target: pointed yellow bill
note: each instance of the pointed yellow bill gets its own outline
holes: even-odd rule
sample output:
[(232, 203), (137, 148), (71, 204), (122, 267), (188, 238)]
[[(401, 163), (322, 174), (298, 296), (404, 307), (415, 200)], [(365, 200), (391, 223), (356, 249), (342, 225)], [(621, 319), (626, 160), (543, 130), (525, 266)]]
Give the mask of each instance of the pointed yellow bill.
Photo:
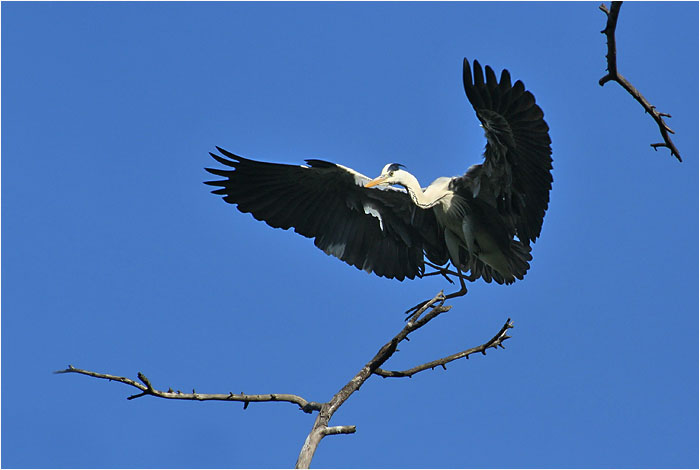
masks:
[(378, 185), (383, 183), (386, 179), (386, 176), (380, 176), (376, 178), (367, 183), (364, 187), (366, 188), (370, 188)]

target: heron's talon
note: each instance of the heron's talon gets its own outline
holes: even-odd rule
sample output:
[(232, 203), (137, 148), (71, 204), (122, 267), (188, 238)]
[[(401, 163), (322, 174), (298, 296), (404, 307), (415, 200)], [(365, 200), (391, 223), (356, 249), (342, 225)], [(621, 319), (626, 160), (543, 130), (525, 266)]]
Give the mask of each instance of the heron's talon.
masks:
[[(404, 321), (408, 321), (413, 314), (423, 307), (426, 306), (426, 308), (432, 306), (432, 304), (436, 303), (440, 301), (444, 301), (444, 298), (440, 298), (436, 299), (429, 299), (425, 300), (405, 311), (405, 313), (407, 316)], [(426, 305), (429, 304), (430, 302), (430, 305)]]

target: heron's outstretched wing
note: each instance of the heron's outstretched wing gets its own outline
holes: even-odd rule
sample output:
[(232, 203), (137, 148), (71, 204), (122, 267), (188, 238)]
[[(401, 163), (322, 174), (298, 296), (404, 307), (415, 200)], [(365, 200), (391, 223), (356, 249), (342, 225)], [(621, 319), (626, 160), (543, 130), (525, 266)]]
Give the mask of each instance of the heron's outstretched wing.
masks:
[(535, 102), (534, 97), (519, 80), (512, 85), (508, 70), (503, 70), (499, 81), (491, 67), (485, 66), (485, 75), (478, 61), (473, 62), (473, 74), (466, 57), (463, 64), (463, 79), (465, 92), (483, 126), (488, 141), (484, 152), (485, 162), (481, 165), (477, 165), (465, 175), (472, 189), (474, 197), (480, 197), (496, 207), (503, 216), (507, 218), (519, 240), (528, 245), (536, 240), (540, 234), (544, 215), (547, 209), (552, 182), (551, 170), (552, 165), (549, 129), (543, 118), (543, 112)]
[(205, 184), (221, 187), (211, 192), (223, 196), (224, 201), (236, 205), (241, 212), (251, 213), (256, 219), (264, 221), (272, 227), (285, 229), (294, 228), (295, 232), (312, 239), (317, 247), (353, 266), (381, 276), (400, 280), (422, 276), (424, 268), (424, 252), (434, 263), (445, 264), (447, 257), (445, 249), (438, 241), (442, 236), (433, 212), (416, 207), (405, 192), (389, 189), (363, 188), (370, 178), (343, 166), (319, 160), (306, 160), (308, 167), (255, 161), (238, 156), (217, 147), (223, 156), (210, 153), (218, 162), (233, 169), (206, 169), (209, 173), (226, 178), (218, 181), (210, 181)]

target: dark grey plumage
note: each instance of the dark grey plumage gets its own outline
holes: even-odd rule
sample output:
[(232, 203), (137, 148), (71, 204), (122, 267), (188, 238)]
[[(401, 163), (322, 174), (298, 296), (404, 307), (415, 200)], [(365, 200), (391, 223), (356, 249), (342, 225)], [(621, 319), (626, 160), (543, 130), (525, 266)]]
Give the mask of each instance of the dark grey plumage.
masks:
[(514, 228), (519, 239), (528, 245), (539, 237), (545, 213), (548, 207), (549, 197), (553, 179), (551, 174), (552, 164), (549, 130), (542, 111), (531, 92), (527, 91), (520, 79), (512, 85), (509, 70), (503, 70), (499, 82), (490, 66), (485, 66), (485, 78), (479, 63), (475, 60), (473, 77), (468, 60), (463, 60), (463, 81), (466, 94), (484, 128), (487, 142), (484, 154), (484, 163), (471, 168), (463, 177), (467, 186), (478, 192), (480, 198), (497, 207), (500, 213), (507, 217), (509, 224)]
[(211, 157), (234, 170), (206, 169), (211, 173), (226, 179), (205, 183), (221, 188), (211, 192), (223, 196), (226, 202), (236, 205), (241, 212), (247, 212), (275, 228), (289, 229), (314, 240), (314, 244), (328, 254), (335, 256), (351, 265), (387, 278), (412, 279), (424, 273), (424, 254), (435, 264), (447, 263), (446, 251), (439, 241), (442, 236), (433, 211), (422, 209), (413, 205), (405, 193), (394, 189), (380, 190), (363, 188), (370, 178), (339, 165), (320, 160), (306, 160), (308, 167), (253, 161), (216, 147), (226, 158), (210, 153)]

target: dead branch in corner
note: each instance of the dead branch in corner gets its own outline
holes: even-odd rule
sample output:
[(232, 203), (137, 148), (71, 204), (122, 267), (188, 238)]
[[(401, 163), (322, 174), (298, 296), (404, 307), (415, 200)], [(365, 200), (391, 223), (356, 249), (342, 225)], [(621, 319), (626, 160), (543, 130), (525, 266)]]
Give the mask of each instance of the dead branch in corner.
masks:
[(298, 405), (300, 410), (306, 413), (318, 412), (316, 419), (302, 447), (295, 468), (308, 468), (320, 442), (325, 436), (356, 433), (355, 425), (329, 426), (329, 421), (342, 404), (373, 375), (385, 377), (409, 377), (416, 373), (439, 366), (445, 368), (445, 364), (471, 354), (480, 352), (485, 355), (488, 348), (503, 347), (502, 342), (511, 337), (505, 333), (514, 326), (509, 319), (496, 335), (490, 340), (479, 346), (459, 352), (443, 358), (420, 365), (405, 371), (387, 371), (379, 368), (398, 351), (397, 347), (400, 342), (408, 339), (408, 335), (426, 325), (441, 314), (450, 310), (451, 306), (444, 306), (445, 297), (441, 291), (432, 299), (421, 306), (409, 319), (404, 326), (394, 337), (381, 347), (374, 357), (344, 386), (327, 403), (309, 401), (297, 395), (272, 393), (252, 395), (246, 394), (213, 394), (197, 393), (194, 389), (190, 394), (171, 390), (163, 391), (155, 388), (144, 374), (138, 373), (138, 381), (129, 378), (80, 369), (69, 365), (67, 369), (55, 372), (59, 374), (74, 373), (96, 378), (122, 383), (138, 389), (139, 393), (127, 397), (128, 400), (148, 396), (170, 399), (206, 401), (214, 400), (236, 402), (242, 402), (244, 410), (252, 402), (286, 402)]
[(650, 114), (658, 126), (664, 142), (650, 144), (655, 150), (659, 147), (665, 147), (670, 149), (672, 155), (676, 157), (679, 161), (682, 161), (680, 154), (671, 139), (669, 133), (674, 134), (674, 132), (664, 121), (664, 117), (671, 118), (670, 114), (658, 112), (655, 106), (651, 105), (641, 93), (626, 79), (619, 72), (617, 66), (617, 58), (615, 32), (619, 13), (623, 1), (613, 1), (610, 10), (603, 3), (598, 8), (608, 16), (605, 28), (601, 33), (606, 35), (608, 51), (606, 55), (608, 73), (598, 81), (601, 87), (610, 81), (614, 81), (619, 84), (642, 105), (645, 111)]

